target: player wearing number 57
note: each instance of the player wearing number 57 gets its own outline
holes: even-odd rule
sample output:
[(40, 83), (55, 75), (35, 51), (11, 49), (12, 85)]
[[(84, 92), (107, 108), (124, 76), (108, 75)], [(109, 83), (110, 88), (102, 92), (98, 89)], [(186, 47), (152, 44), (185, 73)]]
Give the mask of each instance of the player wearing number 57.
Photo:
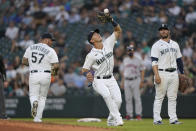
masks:
[(41, 37), (39, 43), (32, 45), (26, 49), (25, 53), (22, 60), (22, 64), (29, 66), (29, 72), (30, 70), (29, 79), (29, 94), (31, 106), (31, 111), (32, 115), (34, 118), (33, 122), (42, 122), (42, 116), (48, 91), (51, 79), (51, 74), (56, 75), (59, 65), (59, 61), (57, 55), (55, 51), (51, 46), (54, 40), (54, 39), (51, 34), (47, 33), (44, 33)]

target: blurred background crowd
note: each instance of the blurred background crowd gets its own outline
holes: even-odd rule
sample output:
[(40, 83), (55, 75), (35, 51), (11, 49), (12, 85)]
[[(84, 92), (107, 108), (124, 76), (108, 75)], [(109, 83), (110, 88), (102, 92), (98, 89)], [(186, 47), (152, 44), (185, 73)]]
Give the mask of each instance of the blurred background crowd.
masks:
[(28, 96), (28, 67), (21, 65), (21, 60), (23, 56), (25, 49), (29, 46), (38, 42), (41, 34), (45, 32), (49, 32), (53, 34), (56, 39), (56, 41), (53, 46), (58, 55), (60, 62), (60, 68), (57, 77), (53, 78), (52, 81), (49, 92), (49, 96), (62, 96), (68, 94), (73, 95), (77, 94), (88, 95), (96, 95), (92, 88), (88, 87), (88, 83), (85, 77), (81, 74), (81, 70), (86, 54), (90, 51), (92, 47), (87, 41), (87, 35), (90, 30), (97, 28), (101, 29), (101, 33), (104, 40), (110, 35), (113, 30), (112, 26), (108, 24), (103, 25), (97, 22), (95, 15), (96, 15), (96, 11), (103, 11), (104, 7), (110, 10), (111, 14), (121, 25), (123, 33), (120, 39), (115, 45), (114, 54), (115, 63), (114, 70), (114, 75), (120, 84), (121, 78), (119, 68), (126, 53), (125, 47), (130, 44), (135, 44), (135, 55), (141, 58), (146, 68), (144, 87), (140, 90), (142, 94), (154, 94), (153, 77), (151, 65), (150, 52), (152, 44), (158, 39), (158, 28), (161, 23), (167, 23), (170, 27), (172, 39), (173, 39), (179, 43), (183, 57), (185, 74), (189, 76), (192, 83), (189, 88), (185, 91), (184, 95), (194, 93), (196, 93), (196, 29), (196, 0), (0, 0), (0, 55), (3, 55), (6, 68), (7, 80), (4, 84), (5, 96)]

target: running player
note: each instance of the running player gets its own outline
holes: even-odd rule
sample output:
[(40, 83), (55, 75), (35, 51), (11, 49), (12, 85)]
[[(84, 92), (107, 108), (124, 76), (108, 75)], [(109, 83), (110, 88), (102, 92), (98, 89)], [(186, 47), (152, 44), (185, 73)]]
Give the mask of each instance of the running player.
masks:
[(41, 36), (41, 38), (40, 43), (36, 44), (33, 45), (27, 48), (23, 58), (22, 61), (23, 64), (29, 66), (30, 73), (29, 78), (29, 94), (31, 106), (32, 115), (34, 118), (34, 122), (42, 122), (42, 116), (48, 91), (50, 85), (51, 77), (51, 72), (56, 72), (58, 69), (58, 58), (56, 53), (54, 49), (50, 47), (52, 43), (54, 40), (51, 34), (47, 33), (46, 33)]

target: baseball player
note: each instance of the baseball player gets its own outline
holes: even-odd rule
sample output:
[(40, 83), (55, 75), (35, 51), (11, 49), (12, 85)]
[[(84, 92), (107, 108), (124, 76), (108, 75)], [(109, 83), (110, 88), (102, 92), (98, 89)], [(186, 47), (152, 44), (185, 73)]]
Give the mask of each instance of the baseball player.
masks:
[(121, 74), (122, 76), (121, 87), (124, 88), (125, 93), (126, 107), (126, 112), (127, 114), (125, 118), (130, 121), (133, 117), (133, 97), (135, 101), (135, 106), (136, 118), (137, 120), (141, 120), (142, 112), (142, 106), (140, 92), (140, 88), (142, 87), (144, 79), (144, 72), (145, 68), (143, 62), (138, 57), (134, 56), (134, 45), (131, 45), (127, 47), (127, 53), (129, 56), (124, 57), (123, 61), (120, 67)]
[(166, 94), (167, 94), (168, 100), (168, 111), (170, 124), (182, 124), (178, 120), (176, 113), (176, 101), (179, 84), (179, 79), (177, 69), (178, 69), (181, 74), (184, 74), (183, 67), (183, 63), (181, 57), (182, 57), (178, 43), (170, 39), (170, 31), (166, 24), (162, 24), (160, 28), (159, 27), (159, 32), (161, 39), (154, 43), (151, 50), (152, 68), (153, 68), (156, 93), (153, 110), (154, 124), (162, 124), (162, 119), (160, 115), (161, 110), (162, 102)]
[(121, 126), (123, 125), (123, 121), (121, 115), (119, 111), (121, 104), (122, 101), (121, 94), (119, 87), (113, 75), (114, 60), (113, 55), (113, 50), (114, 46), (122, 31), (120, 26), (117, 22), (112, 19), (111, 23), (114, 27), (114, 32), (104, 41), (102, 41), (102, 37), (101, 37), (98, 29), (94, 29), (96, 30), (90, 32), (88, 36), (88, 41), (94, 46), (91, 51), (87, 54), (83, 67), (82, 71), (83, 73), (92, 84), (95, 91), (99, 93), (103, 98), (109, 110), (110, 114), (107, 121), (108, 126)]
[(51, 46), (54, 39), (51, 34), (47, 33), (46, 33), (41, 36), (41, 38), (40, 43), (32, 45), (26, 49), (26, 51), (21, 62), (25, 65), (29, 66), (30, 75), (29, 76), (29, 92), (31, 107), (32, 116), (34, 117), (34, 122), (42, 122), (42, 116), (48, 91), (51, 79), (51, 73), (52, 73), (57, 72), (58, 68), (58, 58), (56, 53), (54, 49), (49, 46)]

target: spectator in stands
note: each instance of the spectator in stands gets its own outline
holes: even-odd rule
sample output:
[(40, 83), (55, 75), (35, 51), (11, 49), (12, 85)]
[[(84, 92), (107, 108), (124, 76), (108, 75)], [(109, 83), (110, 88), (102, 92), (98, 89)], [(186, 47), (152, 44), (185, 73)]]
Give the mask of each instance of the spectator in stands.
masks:
[(15, 58), (13, 64), (14, 69), (17, 70), (21, 64), (21, 60), (19, 56), (15, 56)]
[(14, 85), (13, 90), (10, 94), (12, 96), (24, 96), (25, 95), (23, 90), (17, 81), (14, 81)]
[(176, 2), (172, 2), (170, 5), (170, 8), (169, 6), (168, 10), (171, 15), (178, 16), (180, 14), (181, 10), (180, 6), (177, 5)]
[(12, 40), (15, 40), (17, 38), (19, 30), (19, 28), (15, 26), (15, 24), (12, 20), (9, 24), (9, 27), (6, 28), (5, 36)]
[(168, 18), (162, 9), (159, 14), (159, 22), (162, 23), (167, 23), (168, 22)]
[(86, 78), (82, 73), (82, 72), (81, 68), (77, 68), (76, 73), (77, 74), (74, 78), (74, 83), (77, 88), (83, 88), (87, 86), (88, 84), (88, 82)]
[(16, 70), (15, 70), (13, 65), (12, 64), (8, 64), (6, 72), (7, 80), (10, 80), (16, 77)]
[(76, 87), (76, 86), (74, 82), (75, 76), (76, 78), (76, 73), (74, 71), (73, 67), (69, 67), (68, 70), (68, 71), (69, 72), (65, 73), (64, 78), (63, 78), (65, 83), (66, 83), (68, 88), (71, 88), (69, 87), (74, 88)]
[(57, 22), (61, 22), (65, 20), (68, 20), (69, 18), (69, 14), (65, 11), (64, 6), (60, 6), (60, 11), (56, 14), (55, 21)]
[(183, 56), (189, 57), (190, 58), (191, 57), (193, 53), (193, 49), (192, 48), (189, 44), (190, 43), (186, 43), (186, 45), (182, 52)]
[(76, 8), (73, 8), (71, 11), (70, 18), (69, 16), (68, 22), (71, 23), (79, 22), (80, 20), (80, 15), (78, 13)]
[(129, 45), (130, 43), (130, 41), (136, 41), (136, 38), (135, 38), (130, 30), (128, 30), (127, 32), (126, 30), (125, 38), (124, 36), (123, 43), (125, 47)]
[(25, 50), (26, 49), (30, 46), (34, 44), (35, 44), (33, 40), (31, 39), (30, 38), (29, 34), (26, 34), (24, 38), (25, 39), (21, 41), (17, 43), (16, 42), (16, 47), (20, 47)]
[(189, 23), (194, 23), (196, 20), (196, 11), (194, 11), (194, 9), (191, 5), (189, 8), (189, 11), (186, 15), (185, 19), (186, 23), (191, 24)]
[(56, 81), (57, 82), (54, 82), (51, 86), (49, 90), (49, 95), (56, 96), (63, 96), (65, 94), (66, 90), (66, 88), (63, 81), (63, 78), (58, 77)]

